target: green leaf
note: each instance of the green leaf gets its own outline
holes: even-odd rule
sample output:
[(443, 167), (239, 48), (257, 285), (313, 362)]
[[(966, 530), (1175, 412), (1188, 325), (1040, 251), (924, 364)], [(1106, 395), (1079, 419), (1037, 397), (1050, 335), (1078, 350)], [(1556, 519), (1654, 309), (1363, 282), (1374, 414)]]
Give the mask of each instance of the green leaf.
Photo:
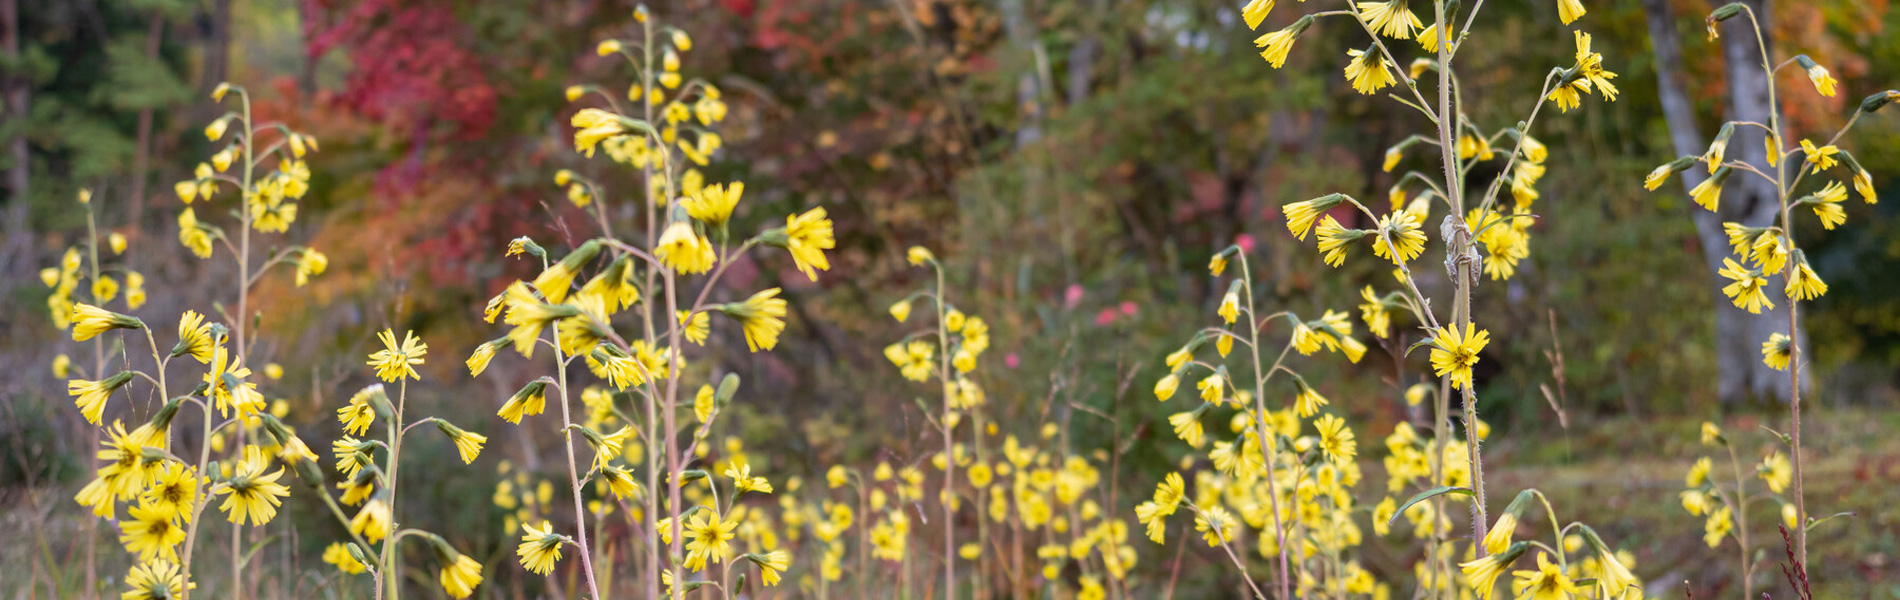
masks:
[(1417, 494), (1398, 507), (1388, 521), (1388, 526), (1393, 522), (1411, 506), (1417, 503), (1439, 495), (1455, 493), (1469, 496), (1473, 494), (1472, 490), (1463, 487), (1453, 486), (1441, 486)]

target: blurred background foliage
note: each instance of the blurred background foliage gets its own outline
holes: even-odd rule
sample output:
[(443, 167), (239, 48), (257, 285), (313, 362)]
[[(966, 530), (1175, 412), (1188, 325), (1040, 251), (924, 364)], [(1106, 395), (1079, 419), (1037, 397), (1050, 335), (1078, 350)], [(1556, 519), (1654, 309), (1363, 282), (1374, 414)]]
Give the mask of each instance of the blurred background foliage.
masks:
[[(744, 228), (797, 207), (826, 206), (839, 229), (832, 271), (818, 283), (751, 263), (734, 270), (733, 290), (783, 285), (794, 312), (780, 353), (701, 357), (701, 363), (741, 374), (761, 400), (740, 422), (763, 474), (813, 474), (816, 464), (906, 457), (931, 447), (915, 402), (880, 350), (906, 333), (883, 309), (923, 282), (901, 257), (907, 245), (927, 245), (947, 261), (960, 307), (993, 323), (995, 350), (985, 383), (1001, 423), (1065, 422), (1083, 450), (1134, 440), (1126, 465), (1135, 494), (1183, 453), (1148, 393), (1162, 360), (1211, 312), (1219, 294), (1204, 268), (1211, 253), (1236, 242), (1246, 249), (1273, 304), (1306, 316), (1357, 305), (1359, 288), (1392, 289), (1393, 278), (1369, 260), (1335, 271), (1286, 234), (1277, 206), (1339, 190), (1382, 208), (1386, 190), (1405, 170), (1437, 168), (1414, 152), (1391, 174), (1378, 169), (1384, 150), (1425, 125), (1390, 100), (1354, 94), (1338, 72), (1359, 30), (1323, 22), (1301, 40), (1284, 70), (1260, 61), (1235, 3), (1174, 0), (682, 0), (652, 7), (695, 37), (686, 68), (721, 85), (732, 108), (725, 153), (706, 170), (709, 181), (745, 180)], [(252, 301), (268, 308), (262, 354), (290, 371), (275, 389), (302, 428), (333, 435), (326, 411), (370, 377), (362, 362), (380, 328), (416, 328), (432, 346), (422, 397), (480, 415), (511, 391), (467, 379), (458, 359), (480, 341), (480, 305), (532, 266), (500, 255), (506, 240), (524, 234), (555, 248), (574, 243), (567, 225), (583, 217), (551, 179), (563, 167), (604, 182), (612, 205), (633, 212), (638, 173), (568, 151), (570, 104), (563, 87), (588, 82), (623, 97), (630, 70), (593, 52), (596, 41), (632, 32), (631, 4), (597, 1), (303, 0), (3, 0), (18, 14), (0, 62), (10, 103), (0, 129), (6, 239), (0, 251), (0, 345), (4, 500), (21, 514), (71, 514), (63, 493), (34, 496), (29, 490), (73, 485), (86, 441), (47, 365), (54, 353), (80, 350), (48, 325), (36, 272), (79, 238), (84, 218), (69, 204), (81, 186), (96, 190), (104, 225), (133, 239), (128, 262), (156, 283), (147, 321), (169, 322), (186, 307), (227, 300), (194, 290), (231, 269), (188, 259), (176, 247), (171, 186), (209, 152), (197, 128), (218, 114), (205, 95), (220, 80), (245, 84), (262, 98), (259, 120), (282, 120), (322, 140), (297, 237), (330, 253), (330, 273), (301, 289), (273, 280)], [(1642, 1), (1591, 2), (1590, 25), (1623, 93), (1615, 103), (1539, 119), (1535, 135), (1552, 149), (1530, 258), (1510, 282), (1485, 282), (1476, 298), (1494, 340), (1478, 369), (1482, 413), (1497, 429), (1504, 469), (1615, 464), (1630, 456), (1689, 461), (1694, 424), (1708, 418), (1779, 424), (1775, 408), (1717, 399), (1711, 296), (1686, 198), (1673, 186), (1645, 193), (1641, 176), (1671, 157)], [(1798, 232), (1831, 292), (1803, 314), (1812, 330), (1815, 399), (1848, 433), (1830, 451), (1893, 461), (1892, 421), (1859, 419), (1896, 407), (1900, 338), (1900, 231), (1889, 203), (1849, 206), (1853, 228)], [(1807, 53), (1834, 70), (1845, 93), (1821, 99), (1790, 73), (1781, 109), (1800, 132), (1831, 132), (1861, 97), (1900, 81), (1900, 19), (1883, 0), (1773, 2), (1771, 24), (1779, 54)], [(1571, 62), (1571, 41), (1545, 2), (1488, 5), (1470, 53), (1461, 55), (1467, 97), (1485, 128), (1507, 127), (1529, 110), (1541, 72)], [(1415, 415), (1398, 392), (1426, 375), (1422, 359), (1396, 360), (1420, 331), (1401, 319), (1398, 338), (1357, 365), (1312, 365), (1306, 374), (1370, 436)], [(1702, 34), (1703, 1), (1657, 0), (1674, 14), (1699, 125), (1709, 132), (1724, 114), (1723, 56)], [(1900, 161), (1900, 126), (1885, 115), (1861, 123), (1846, 143), (1889, 195)], [(1817, 574), (1860, 577), (1867, 557), (1897, 555), (1891, 509)], [(505, 458), (533, 470), (555, 436), (484, 426), (499, 442), (478, 469)], [(463, 521), (471, 542), (502, 548), (509, 533), (478, 525), (492, 509), (458, 505), (425, 518)], [(430, 499), (487, 498), (491, 477), (431, 478)], [(1633, 531), (1679, 515), (1665, 492), (1659, 507), (1619, 523)], [(1666, 525), (1688, 543), (1678, 560), (1695, 565), (1693, 520)], [(322, 535), (288, 548), (311, 560)]]

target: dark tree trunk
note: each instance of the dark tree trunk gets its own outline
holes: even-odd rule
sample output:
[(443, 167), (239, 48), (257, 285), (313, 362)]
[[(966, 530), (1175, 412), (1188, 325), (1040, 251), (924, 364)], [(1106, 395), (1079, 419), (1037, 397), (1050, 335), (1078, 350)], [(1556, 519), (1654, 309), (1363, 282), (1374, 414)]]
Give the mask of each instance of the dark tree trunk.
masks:
[[(136, 143), (130, 195), (131, 209), (128, 221), (137, 227), (143, 217), (152, 141), (152, 132), (155, 116), (153, 107), (148, 106), (140, 109), (138, 117)], [(156, 60), (159, 56), (164, 25), (163, 13), (155, 12), (151, 17), (146, 48), (146, 56), (148, 60)]]
[[(10, 164), (6, 177), (6, 185), (9, 195), (6, 211), (5, 242), (0, 247), (0, 270), (10, 270), (9, 259), (18, 258), (24, 265), (34, 262), (29, 254), (32, 248), (27, 227), (31, 206), (29, 189), (30, 157), (28, 139), (25, 131), (20, 131), (7, 142)], [(14, 73), (0, 73), (0, 105), (0, 114), (6, 115), (7, 120), (16, 124), (25, 123), (29, 117), (30, 85), (23, 74)], [(0, 47), (10, 62), (17, 64), (21, 56), (21, 24), (17, 0), (0, 0)]]

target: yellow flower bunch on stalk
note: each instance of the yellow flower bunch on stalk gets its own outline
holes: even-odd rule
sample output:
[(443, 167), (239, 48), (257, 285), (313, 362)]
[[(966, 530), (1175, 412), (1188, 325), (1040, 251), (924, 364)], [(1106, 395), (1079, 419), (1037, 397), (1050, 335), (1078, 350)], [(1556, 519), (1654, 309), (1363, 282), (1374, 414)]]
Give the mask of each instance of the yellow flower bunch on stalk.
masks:
[[(1690, 191), (1697, 204), (1718, 215), (1723, 184), (1732, 176), (1756, 177), (1773, 187), (1779, 211), (1766, 223), (1728, 222), (1722, 224), (1735, 258), (1725, 258), (1718, 274), (1729, 281), (1721, 289), (1736, 306), (1757, 314), (1778, 306), (1769, 296), (1770, 278), (1779, 275), (1787, 302), (1788, 333), (1773, 332), (1760, 346), (1766, 366), (1789, 372), (1790, 418), (1787, 437), (1790, 457), (1770, 456), (1781, 464), (1770, 483), (1777, 495), (1791, 487), (1790, 500), (1784, 504), (1797, 562), (1807, 561), (1807, 533), (1812, 520), (1802, 492), (1801, 371), (1805, 367), (1798, 315), (1801, 303), (1823, 297), (1829, 288), (1794, 238), (1795, 218), (1803, 206), (1811, 210), (1824, 230), (1832, 231), (1850, 220), (1845, 205), (1850, 184), (1866, 204), (1878, 203), (1872, 176), (1849, 151), (1836, 145), (1854, 125), (1900, 98), (1900, 91), (1888, 90), (1868, 95), (1825, 143), (1802, 138), (1796, 147), (1787, 147), (1788, 133), (1778, 111), (1771, 112), (1767, 123), (1727, 122), (1703, 156), (1683, 156), (1652, 171), (1645, 184), (1652, 191), (1670, 176), (1701, 162), (1713, 175)], [(1718, 490), (1691, 483), (1684, 493), (1684, 506), (1696, 515), (1709, 514), (1705, 529), (1707, 543), (1713, 548), (1736, 527), (1731, 520), (1746, 520), (1745, 508), (1726, 501), (1716, 508), (1709, 498), (1719, 498)], [(1826, 68), (1804, 54), (1773, 63), (1764, 44), (1761, 57), (1771, 99), (1778, 96), (1776, 74), (1792, 64), (1804, 70), (1819, 96), (1834, 97), (1838, 83)], [(1727, 158), (1726, 148), (1734, 132), (1750, 127), (1764, 130), (1766, 166)], [(1745, 16), (1759, 43), (1768, 36), (1753, 10), (1743, 3), (1732, 3), (1713, 10), (1704, 20), (1712, 40), (1720, 22)], [(1802, 196), (1795, 195), (1809, 175), (1824, 179), (1816, 190)], [(1746, 550), (1745, 531), (1736, 534)]]
[[(82, 416), (94, 426), (108, 421), (97, 457), (104, 462), (74, 500), (104, 519), (116, 518), (118, 503), (126, 504), (126, 517), (118, 521), (119, 541), (138, 561), (127, 575), (125, 598), (184, 598), (196, 588), (192, 567), (205, 509), (214, 503), (227, 516), (234, 545), (252, 528), (272, 523), (289, 492), (286, 469), (311, 486), (322, 483), (316, 453), (283, 422), (290, 404), (268, 397), (261, 386), (282, 376), (282, 367), (271, 363), (254, 373), (251, 351), (256, 342), (254, 327), (270, 314), (251, 305), (250, 292), (268, 270), (279, 265), (296, 265), (296, 286), (325, 271), (328, 259), (315, 249), (294, 245), (254, 257), (252, 233), (285, 233), (297, 217), (296, 201), (308, 194), (311, 172), (304, 159), (318, 148), (314, 137), (278, 124), (259, 125), (252, 121), (249, 93), (241, 87), (221, 83), (211, 95), (215, 102), (235, 97), (240, 107), (213, 120), (203, 134), (223, 146), (174, 189), (188, 206), (179, 216), (181, 242), (196, 256), (209, 259), (221, 245), (236, 263), (234, 286), (210, 289), (230, 295), (234, 313), (219, 307), (222, 323), (190, 309), (178, 317), (177, 344), (163, 352), (144, 319), (106, 308), (120, 303), (125, 311), (139, 311), (149, 299), (146, 277), (131, 267), (124, 233), (100, 231), (93, 193), (82, 189), (77, 204), (87, 213), (88, 235), (84, 246), (67, 249), (58, 265), (41, 270), (41, 280), (53, 290), (46, 301), (54, 326), (71, 331), (74, 342), (93, 342), (93, 359), (87, 367), (60, 353), (53, 362)], [(163, 403), (128, 432), (110, 400), (138, 380), (150, 384)], [(103, 336), (115, 330), (143, 332), (151, 357), (150, 370), (117, 363)], [(177, 417), (187, 404), (203, 412), (198, 447), (190, 450), (172, 440)], [(194, 208), (209, 208), (225, 190), (236, 191), (237, 203), (210, 211), (235, 215), (231, 232), (200, 219)], [(205, 367), (184, 381), (201, 385), (173, 396), (171, 361), (187, 356)], [(233, 577), (243, 579), (243, 564), (234, 559)], [(79, 300), (83, 281), (90, 296)]]
[[(654, 524), (632, 562), (648, 596), (677, 595), (709, 585), (733, 595), (744, 578), (735, 567), (751, 562), (765, 585), (775, 585), (790, 566), (790, 554), (778, 548), (769, 514), (737, 501), (739, 493), (770, 494), (774, 487), (747, 464), (735, 439), (719, 464), (695, 467), (712, 451), (709, 435), (740, 387), (736, 375), (717, 376), (686, 360), (692, 346), (713, 346), (722, 319), (732, 322), (752, 353), (777, 348), (790, 304), (780, 287), (736, 293), (721, 287), (726, 269), (754, 248), (786, 249), (796, 270), (811, 280), (831, 266), (825, 252), (835, 247), (832, 223), (822, 206), (795, 214), (751, 237), (734, 236), (747, 213), (744, 182), (709, 183), (701, 171), (724, 145), (715, 128), (728, 112), (721, 91), (708, 80), (683, 74), (684, 61), (693, 44), (685, 31), (655, 22), (642, 5), (635, 12), (638, 30), (633, 38), (601, 41), (595, 53), (631, 65), (636, 77), (623, 102), (600, 86), (586, 83), (567, 88), (568, 101), (601, 100), (572, 116), (574, 149), (587, 158), (603, 150), (615, 171), (636, 173), (647, 198), (637, 219), (610, 210), (607, 172), (575, 167), (558, 171), (552, 180), (598, 226), (598, 233), (558, 256), (527, 237), (510, 241), (505, 255), (540, 261), (540, 273), (530, 281), (513, 281), (483, 307), (485, 321), (503, 320), (507, 333), (477, 347), (466, 361), (471, 376), (481, 376), (504, 347), (530, 359), (541, 346), (552, 352), (552, 372), (524, 383), (496, 412), (509, 423), (525, 425), (553, 405), (558, 409), (575, 529), (567, 532), (544, 512), (516, 515), (507, 529), (523, 533), (517, 553), (524, 568), (539, 574), (553, 573), (567, 549), (578, 556), (588, 595), (599, 596), (614, 564), (601, 555), (590, 523), (623, 506), (639, 521)], [(602, 386), (574, 382), (567, 367), (580, 361)], [(591, 460), (576, 454), (577, 440), (592, 450)], [(719, 484), (714, 473), (724, 473), (734, 485)], [(681, 423), (689, 406), (696, 425)]]
[[(1321, 18), (1350, 16), (1369, 41), (1350, 46), (1344, 77), (1362, 95), (1384, 94), (1432, 124), (1434, 132), (1409, 136), (1386, 151), (1379, 169), (1400, 174), (1387, 193), (1389, 208), (1377, 213), (1359, 199), (1336, 193), (1283, 205), (1288, 231), (1301, 242), (1312, 233), (1324, 264), (1340, 269), (1361, 244), (1394, 267), (1399, 289), (1382, 294), (1371, 285), (1360, 290), (1359, 316), (1375, 337), (1396, 343), (1392, 313), (1409, 314), (1430, 349), (1429, 363), (1439, 385), (1418, 384), (1404, 393), (1409, 405), (1431, 400), (1431, 438), (1423, 438), (1407, 423), (1387, 438), (1389, 491), (1458, 489), (1475, 498), (1470, 538), (1484, 539), (1488, 523), (1477, 390), (1473, 370), (1491, 340), (1491, 332), (1473, 321), (1472, 296), (1479, 279), (1507, 280), (1519, 274), (1530, 254), (1539, 184), (1551, 150), (1531, 134), (1538, 117), (1551, 102), (1563, 113), (1581, 106), (1587, 94), (1612, 102), (1619, 92), (1589, 33), (1573, 29), (1574, 62), (1549, 69), (1529, 115), (1507, 127), (1486, 129), (1464, 103), (1475, 95), (1454, 93), (1455, 55), (1474, 38), (1456, 25), (1476, 23), (1475, 15), (1457, 15), (1455, 3), (1430, 2), (1428, 15), (1414, 14), (1412, 0), (1348, 2), (1346, 10), (1314, 12), (1254, 40), (1271, 67), (1282, 68), (1298, 37)], [(1179, 437), (1199, 449), (1207, 436), (1200, 420), (1232, 397), (1242, 400), (1234, 428), (1243, 439), (1216, 443), (1210, 457), (1223, 469), (1250, 481), (1264, 480), (1273, 519), (1250, 523), (1263, 530), (1260, 549), (1273, 548), (1280, 597), (1324, 589), (1335, 596), (1370, 587), (1340, 555), (1358, 541), (1314, 535), (1328, 530), (1322, 516), (1351, 514), (1350, 493), (1327, 494), (1330, 485), (1348, 489), (1357, 476), (1357, 438), (1340, 416), (1321, 413), (1331, 403), (1296, 372), (1258, 343), (1262, 328), (1283, 316), (1291, 327), (1286, 348), (1308, 356), (1322, 349), (1341, 352), (1355, 364), (1368, 348), (1351, 337), (1353, 325), (1347, 313), (1333, 310), (1310, 322), (1285, 313), (1256, 315), (1241, 252), (1231, 247), (1216, 255), (1210, 270), (1219, 277), (1229, 255), (1242, 258), (1244, 276), (1229, 289), (1218, 311), (1225, 325), (1204, 329), (1166, 360), (1171, 371), (1154, 385), (1157, 398), (1170, 399), (1190, 369), (1212, 372), (1199, 382), (1203, 404), (1169, 419)], [(1373, 508), (1375, 529), (1383, 536), (1400, 513), (1408, 518), (1427, 547), (1417, 568), (1421, 585), (1440, 581), (1439, 593), (1452, 591), (1447, 572), (1455, 557), (1445, 497), (1416, 498), (1401, 508), (1390, 496)], [(1451, 294), (1433, 302), (1411, 270), (1430, 244), (1426, 223), (1433, 222), (1444, 247)], [(1194, 352), (1212, 340), (1221, 359), (1228, 358), (1237, 338), (1248, 349), (1255, 386), (1227, 392), (1236, 376), (1222, 361), (1196, 362)], [(1294, 382), (1292, 400), (1282, 413), (1263, 404), (1266, 382), (1283, 372)], [(1211, 541), (1226, 541), (1222, 516), (1197, 502), (1195, 511)], [(1250, 29), (1261, 28), (1275, 4), (1272, 0), (1253, 0), (1241, 11)], [(1588, 12), (1578, 0), (1556, 1), (1558, 19), (1571, 26)], [(1435, 161), (1431, 167), (1400, 171), (1410, 153), (1424, 147)], [(1468, 179), (1479, 164), (1501, 174), (1480, 189)], [(1451, 423), (1454, 408), (1461, 405), (1467, 440), (1454, 439)], [(1154, 532), (1164, 503), (1156, 501), (1143, 518)], [(1494, 556), (1500, 549), (1472, 548), (1476, 559)], [(1301, 435), (1304, 419), (1315, 419), (1313, 435)], [(1407, 64), (1399, 55), (1407, 49), (1423, 50)], [(1502, 573), (1505, 562), (1484, 573), (1487, 582)], [(1410, 353), (1392, 350), (1402, 364)], [(1499, 199), (1508, 184), (1509, 203)], [(1453, 306), (1448, 316), (1434, 307)]]
[[(1169, 371), (1154, 385), (1159, 401), (1170, 401), (1182, 380), (1208, 373), (1198, 381), (1199, 397), (1193, 408), (1168, 418), (1177, 436), (1195, 451), (1181, 462), (1182, 472), (1168, 474), (1150, 500), (1135, 507), (1135, 515), (1153, 542), (1167, 544), (1166, 518), (1183, 511), (1193, 515), (1196, 530), (1208, 546), (1224, 548), (1236, 566), (1245, 571), (1245, 559), (1234, 550), (1252, 545), (1284, 584), (1280, 592), (1298, 595), (1390, 592), (1351, 557), (1365, 536), (1353, 513), (1363, 511), (1351, 492), (1360, 481), (1358, 436), (1340, 415), (1321, 411), (1331, 403), (1286, 360), (1295, 349), (1304, 357), (1326, 349), (1357, 363), (1368, 348), (1353, 336), (1355, 327), (1348, 313), (1328, 310), (1320, 319), (1304, 320), (1289, 312), (1260, 314), (1247, 253), (1235, 245), (1214, 254), (1209, 271), (1219, 277), (1231, 263), (1238, 262), (1238, 274), (1230, 283), (1216, 311), (1220, 323), (1202, 330), (1164, 359)], [(1290, 220), (1312, 221), (1344, 197), (1330, 197), (1289, 209)], [(1283, 375), (1292, 389), (1285, 406), (1267, 404), (1268, 385)], [(1261, 334), (1275, 322), (1289, 326), (1279, 353), (1274, 354)], [(1212, 416), (1232, 438), (1209, 431), (1205, 423)], [(1367, 322), (1374, 329), (1389, 328), (1389, 321), (1376, 316)], [(1381, 314), (1387, 302), (1373, 297), (1374, 312)], [(1204, 359), (1196, 358), (1211, 341), (1215, 351)], [(1208, 469), (1193, 469), (1205, 453)]]

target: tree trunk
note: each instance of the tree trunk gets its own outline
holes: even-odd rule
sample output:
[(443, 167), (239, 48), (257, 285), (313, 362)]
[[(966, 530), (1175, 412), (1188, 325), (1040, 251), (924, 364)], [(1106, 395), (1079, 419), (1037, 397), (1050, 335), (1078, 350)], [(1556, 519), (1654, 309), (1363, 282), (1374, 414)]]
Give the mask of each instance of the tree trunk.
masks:
[[(1717, 396), (1726, 404), (1757, 398), (1786, 399), (1782, 375), (1760, 361), (1759, 347), (1773, 333), (1785, 333), (1786, 303), (1756, 316), (1736, 307), (1720, 290), (1728, 281), (1716, 274), (1730, 253), (1722, 223), (1732, 221), (1758, 227), (1772, 225), (1780, 209), (1775, 185), (1748, 174), (1738, 173), (1725, 183), (1718, 213), (1691, 208), (1699, 242), (1712, 284), (1709, 289), (1716, 309), (1715, 339), (1718, 373)], [(1692, 103), (1681, 79), (1682, 59), (1675, 18), (1666, 0), (1643, 0), (1656, 57), (1659, 96), (1674, 149), (1678, 155), (1698, 155), (1706, 151), (1708, 142), (1698, 132)], [(1722, 23), (1720, 42), (1730, 91), (1728, 121), (1770, 122), (1769, 84), (1751, 22), (1740, 16)], [(1768, 174), (1774, 171), (1767, 165), (1763, 131), (1755, 127), (1737, 127), (1727, 146), (1726, 159), (1748, 163)], [(1681, 173), (1685, 192), (1707, 178), (1708, 171), (1699, 165)], [(1760, 15), (1767, 27), (1766, 0), (1743, 0)], [(1806, 347), (1804, 335), (1795, 342)]]
[[(16, 258), (26, 265), (36, 262), (30, 254), (33, 246), (29, 241), (28, 225), (31, 204), (29, 190), (30, 154), (27, 134), (22, 130), (7, 142), (11, 165), (6, 175), (6, 187), (10, 195), (6, 211), (5, 241), (0, 246), (0, 271), (11, 271), (9, 260)], [(22, 73), (0, 73), (0, 112), (12, 123), (26, 123), (29, 117), (30, 83)], [(21, 54), (21, 26), (17, 0), (0, 0), (0, 48), (11, 63), (18, 64)]]
[[(155, 109), (148, 106), (140, 109), (138, 117), (136, 142), (130, 199), (132, 208), (127, 220), (136, 229), (141, 222), (146, 196), (146, 185), (149, 178), (148, 173), (152, 142), (152, 133)], [(164, 14), (156, 11), (151, 16), (146, 48), (146, 59), (155, 61), (159, 55), (164, 24)]]

